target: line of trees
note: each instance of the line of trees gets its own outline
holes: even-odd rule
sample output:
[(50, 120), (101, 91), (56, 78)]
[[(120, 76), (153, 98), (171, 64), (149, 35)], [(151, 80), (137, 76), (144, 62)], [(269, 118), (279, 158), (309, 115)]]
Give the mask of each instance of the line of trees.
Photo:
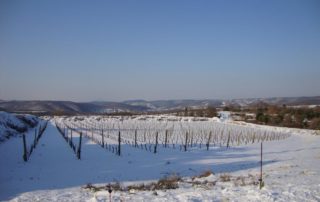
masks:
[[(297, 128), (302, 128), (309, 129), (320, 130), (320, 106), (312, 107), (299, 106), (297, 107), (282, 105), (272, 105), (265, 103), (261, 102), (253, 106), (243, 108), (239, 106), (227, 106), (222, 110), (230, 111), (234, 112), (242, 120), (255, 123), (268, 125), (288, 127)], [(250, 113), (255, 114), (254, 119), (246, 116), (246, 113)]]
[(216, 108), (211, 106), (208, 106), (204, 108), (197, 108), (185, 107), (185, 109), (180, 111), (176, 112), (176, 115), (181, 116), (186, 116), (203, 117), (215, 117), (217, 116), (217, 112)]
[(319, 130), (320, 128), (320, 107), (309, 108), (305, 107), (293, 108), (295, 107), (286, 107), (285, 105), (280, 107), (278, 106), (269, 106), (261, 108), (256, 108), (256, 122), (271, 125), (289, 127), (299, 128), (303, 128)]

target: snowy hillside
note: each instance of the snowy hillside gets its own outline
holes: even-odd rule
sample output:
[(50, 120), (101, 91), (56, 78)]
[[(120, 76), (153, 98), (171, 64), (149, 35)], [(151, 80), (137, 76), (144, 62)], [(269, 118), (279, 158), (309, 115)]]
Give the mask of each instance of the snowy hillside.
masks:
[(37, 117), (36, 117), (32, 115), (21, 115), (13, 114), (1, 111), (0, 112), (0, 142), (2, 142), (10, 138), (11, 136), (19, 134), (27, 131), (28, 129), (32, 128), (37, 125), (38, 121)]
[[(0, 201), (109, 201), (109, 197), (114, 201), (320, 201), (320, 138), (316, 131), (272, 127), (236, 122), (220, 122), (216, 119), (196, 119), (190, 117), (159, 116), (118, 117), (98, 116), (56, 117), (50, 120), (37, 146), (27, 162), (23, 162), (22, 156), (23, 150), (21, 137), (12, 138), (0, 145)], [(260, 141), (263, 141), (263, 180), (265, 185), (260, 191), (259, 187), (260, 169)], [(26, 133), (28, 146), (33, 140), (34, 130)], [(77, 159), (77, 151), (81, 148), (81, 158)], [(110, 197), (108, 190), (110, 184), (112, 192)]]

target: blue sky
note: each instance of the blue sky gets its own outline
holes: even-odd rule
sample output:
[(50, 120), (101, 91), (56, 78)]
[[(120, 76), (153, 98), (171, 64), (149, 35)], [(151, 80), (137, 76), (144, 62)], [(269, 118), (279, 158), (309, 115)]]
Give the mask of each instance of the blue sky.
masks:
[(285, 96), (309, 96), (320, 95), (320, 1), (313, 0), (223, 1), (181, 1), (58, 1), (12, 1), (1, 0), (0, 5), (0, 99), (37, 100), (64, 100), (81, 101), (104, 100), (118, 101), (130, 99), (218, 99)]

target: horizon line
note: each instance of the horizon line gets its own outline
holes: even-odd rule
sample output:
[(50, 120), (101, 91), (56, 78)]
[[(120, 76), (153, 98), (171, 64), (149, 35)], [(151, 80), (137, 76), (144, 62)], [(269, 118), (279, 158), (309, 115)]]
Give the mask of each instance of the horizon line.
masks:
[(303, 95), (305, 96), (282, 96), (260, 97), (248, 97), (224, 99), (218, 98), (192, 98), (172, 99), (154, 99), (150, 100), (146, 99), (138, 99), (140, 98), (134, 99), (128, 99), (120, 101), (101, 100), (83, 101), (63, 100), (37, 99), (0, 99), (0, 102), (4, 101), (8, 102), (21, 101), (25, 101), (29, 102), (33, 101), (42, 102), (65, 102), (84, 103), (103, 102), (119, 103), (137, 101), (153, 102), (158, 101), (188, 101), (186, 100), (195, 101), (225, 101), (232, 100), (251, 99), (264, 99), (283, 98), (303, 98), (320, 97), (320, 95), (315, 95), (307, 96)]

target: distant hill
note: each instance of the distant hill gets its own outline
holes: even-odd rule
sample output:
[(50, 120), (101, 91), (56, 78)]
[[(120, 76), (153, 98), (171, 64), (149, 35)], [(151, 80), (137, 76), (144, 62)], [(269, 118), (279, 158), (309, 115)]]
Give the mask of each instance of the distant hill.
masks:
[(4, 109), (5, 111), (21, 113), (30, 113), (49, 114), (47, 113), (56, 114), (88, 114), (99, 113), (97, 114), (105, 113), (122, 112), (137, 111), (141, 111), (148, 110), (144, 107), (138, 106), (132, 106), (127, 104), (115, 102), (95, 102), (81, 103), (66, 101), (2, 101), (0, 104), (0, 108)]
[(197, 100), (188, 99), (184, 100), (157, 100), (153, 101), (139, 100), (131, 100), (120, 102), (82, 102), (60, 101), (0, 101), (0, 111), (23, 113), (63, 114), (96, 114), (120, 112), (139, 112), (162, 111), (180, 109), (184, 109), (185, 107), (200, 108), (208, 106), (221, 107), (229, 105), (240, 106), (244, 107), (249, 106), (254, 106), (260, 103), (279, 105), (285, 104), (289, 106), (300, 105), (320, 105), (320, 96), (315, 96), (313, 97), (304, 97), (262, 98), (233, 99), (229, 100), (213, 100), (215, 99)]
[(283, 97), (263, 98), (256, 98), (240, 99), (236, 99), (230, 100), (225, 102), (226, 105), (248, 106), (252, 106), (257, 104), (258, 103), (263, 103), (277, 105), (282, 105), (284, 104), (289, 106), (300, 105), (320, 105), (320, 96), (315, 96), (313, 97)]

